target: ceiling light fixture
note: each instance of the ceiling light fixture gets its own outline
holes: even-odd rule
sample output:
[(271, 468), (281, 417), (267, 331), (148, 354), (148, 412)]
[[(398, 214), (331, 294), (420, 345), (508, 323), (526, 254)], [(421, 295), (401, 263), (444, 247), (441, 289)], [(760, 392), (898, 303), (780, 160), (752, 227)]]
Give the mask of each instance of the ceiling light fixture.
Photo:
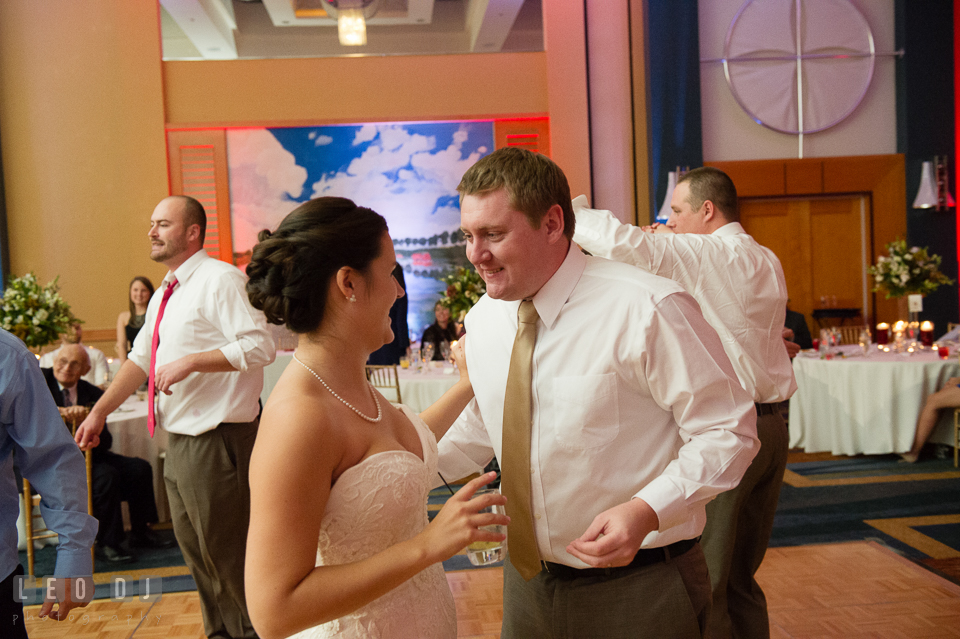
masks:
[(330, 16), (337, 19), (339, 41), (342, 46), (361, 46), (366, 44), (366, 20), (372, 18), (379, 7), (379, 0), (320, 0), (323, 7)]

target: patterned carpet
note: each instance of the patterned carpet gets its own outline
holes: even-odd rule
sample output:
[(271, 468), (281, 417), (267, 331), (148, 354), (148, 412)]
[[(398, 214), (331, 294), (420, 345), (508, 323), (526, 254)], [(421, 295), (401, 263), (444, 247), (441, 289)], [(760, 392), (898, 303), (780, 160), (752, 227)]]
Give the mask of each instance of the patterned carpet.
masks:
[[(789, 457), (770, 544), (773, 548), (858, 540), (875, 540), (960, 585), (960, 470), (954, 467), (951, 459), (925, 459), (913, 464), (902, 463), (896, 455), (839, 457), (792, 452)], [(142, 575), (166, 574), (185, 564), (178, 548), (168, 550), (140, 552), (137, 563), (117, 567), (97, 560), (96, 572), (114, 571), (137, 578)], [(52, 574), (55, 558), (54, 548), (48, 547), (37, 551), (36, 575)], [(427, 508), (431, 516), (442, 507), (450, 493), (445, 486), (431, 492)], [(193, 589), (192, 579), (188, 576), (164, 577), (164, 591)], [(443, 563), (446, 571), (473, 569), (465, 555), (460, 554)], [(26, 554), (21, 552), (21, 562), (26, 566)], [(172, 535), (172, 531), (166, 530), (160, 534)]]
[(924, 459), (914, 464), (902, 463), (897, 455), (842, 457), (791, 453), (778, 506), (770, 547), (780, 547), (857, 540), (876, 540), (912, 560), (936, 571), (955, 582), (960, 584), (960, 470), (954, 467), (951, 459)]

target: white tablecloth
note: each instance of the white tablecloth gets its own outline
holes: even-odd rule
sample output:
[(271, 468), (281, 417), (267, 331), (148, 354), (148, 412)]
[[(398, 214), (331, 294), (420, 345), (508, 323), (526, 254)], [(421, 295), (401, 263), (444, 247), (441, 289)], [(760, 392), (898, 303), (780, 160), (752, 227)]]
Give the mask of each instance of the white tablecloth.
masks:
[(403, 403), (418, 413), (423, 411), (435, 402), (459, 380), (459, 374), (448, 364), (443, 368), (432, 367), (420, 373), (402, 369), (399, 372), (400, 387)]
[[(869, 357), (861, 356), (859, 346), (842, 347), (846, 353), (858, 356), (825, 360), (802, 353), (793, 363), (798, 389), (790, 401), (789, 427), (791, 448), (798, 447), (808, 452), (828, 451), (840, 455), (901, 453), (909, 451), (913, 443), (917, 418), (927, 396), (942, 387), (949, 377), (960, 376), (960, 368), (956, 355), (941, 361), (935, 353), (927, 352), (906, 356), (872, 350)], [(953, 410), (945, 411), (930, 441), (953, 444)]]
[(160, 521), (170, 520), (169, 507), (166, 495), (159, 455), (167, 449), (167, 431), (157, 427), (154, 438), (150, 438), (147, 426), (147, 402), (139, 399), (134, 395), (129, 398), (114, 412), (110, 414), (107, 420), (113, 439), (111, 450), (116, 453), (128, 456), (139, 457), (148, 461), (152, 467), (154, 479), (154, 489)]
[[(448, 365), (444, 368), (431, 367), (428, 372), (416, 373), (409, 370), (399, 369), (400, 389), (403, 402), (416, 412), (420, 412), (436, 401), (443, 393), (454, 385), (459, 378), (457, 372)], [(265, 405), (269, 396), (286, 367), (292, 360), (293, 351), (278, 351), (275, 361), (264, 369), (264, 385), (261, 398)]]

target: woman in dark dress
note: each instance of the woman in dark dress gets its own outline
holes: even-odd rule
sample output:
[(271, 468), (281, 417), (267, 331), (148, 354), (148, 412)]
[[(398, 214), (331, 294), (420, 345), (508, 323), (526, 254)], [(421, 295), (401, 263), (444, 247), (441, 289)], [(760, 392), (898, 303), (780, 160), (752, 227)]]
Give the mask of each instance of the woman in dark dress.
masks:
[(456, 323), (451, 321), (450, 310), (446, 307), (441, 305), (441, 302), (437, 302), (435, 306), (435, 317), (436, 321), (427, 328), (422, 335), (421, 344), (434, 343), (433, 361), (442, 361), (444, 358), (441, 352), (441, 342), (451, 342), (458, 339), (459, 331)]
[(132, 347), (133, 342), (143, 325), (144, 319), (149, 301), (154, 292), (154, 288), (149, 278), (138, 276), (131, 281), (129, 289), (129, 310), (123, 312), (118, 316), (116, 353), (121, 362), (125, 360)]

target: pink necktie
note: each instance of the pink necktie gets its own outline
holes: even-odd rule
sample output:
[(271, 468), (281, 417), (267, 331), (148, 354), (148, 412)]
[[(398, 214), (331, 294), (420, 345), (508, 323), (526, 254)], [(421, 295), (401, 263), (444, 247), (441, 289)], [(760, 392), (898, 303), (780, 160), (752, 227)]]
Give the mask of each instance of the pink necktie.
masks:
[(164, 292), (158, 313), (152, 337), (150, 365), (148, 377), (148, 431), (152, 439), (154, 435), (156, 425), (155, 406), (155, 398), (156, 394), (155, 381), (155, 375), (156, 359), (159, 342), (159, 327), (168, 301), (178, 283), (175, 277), (168, 285)]

